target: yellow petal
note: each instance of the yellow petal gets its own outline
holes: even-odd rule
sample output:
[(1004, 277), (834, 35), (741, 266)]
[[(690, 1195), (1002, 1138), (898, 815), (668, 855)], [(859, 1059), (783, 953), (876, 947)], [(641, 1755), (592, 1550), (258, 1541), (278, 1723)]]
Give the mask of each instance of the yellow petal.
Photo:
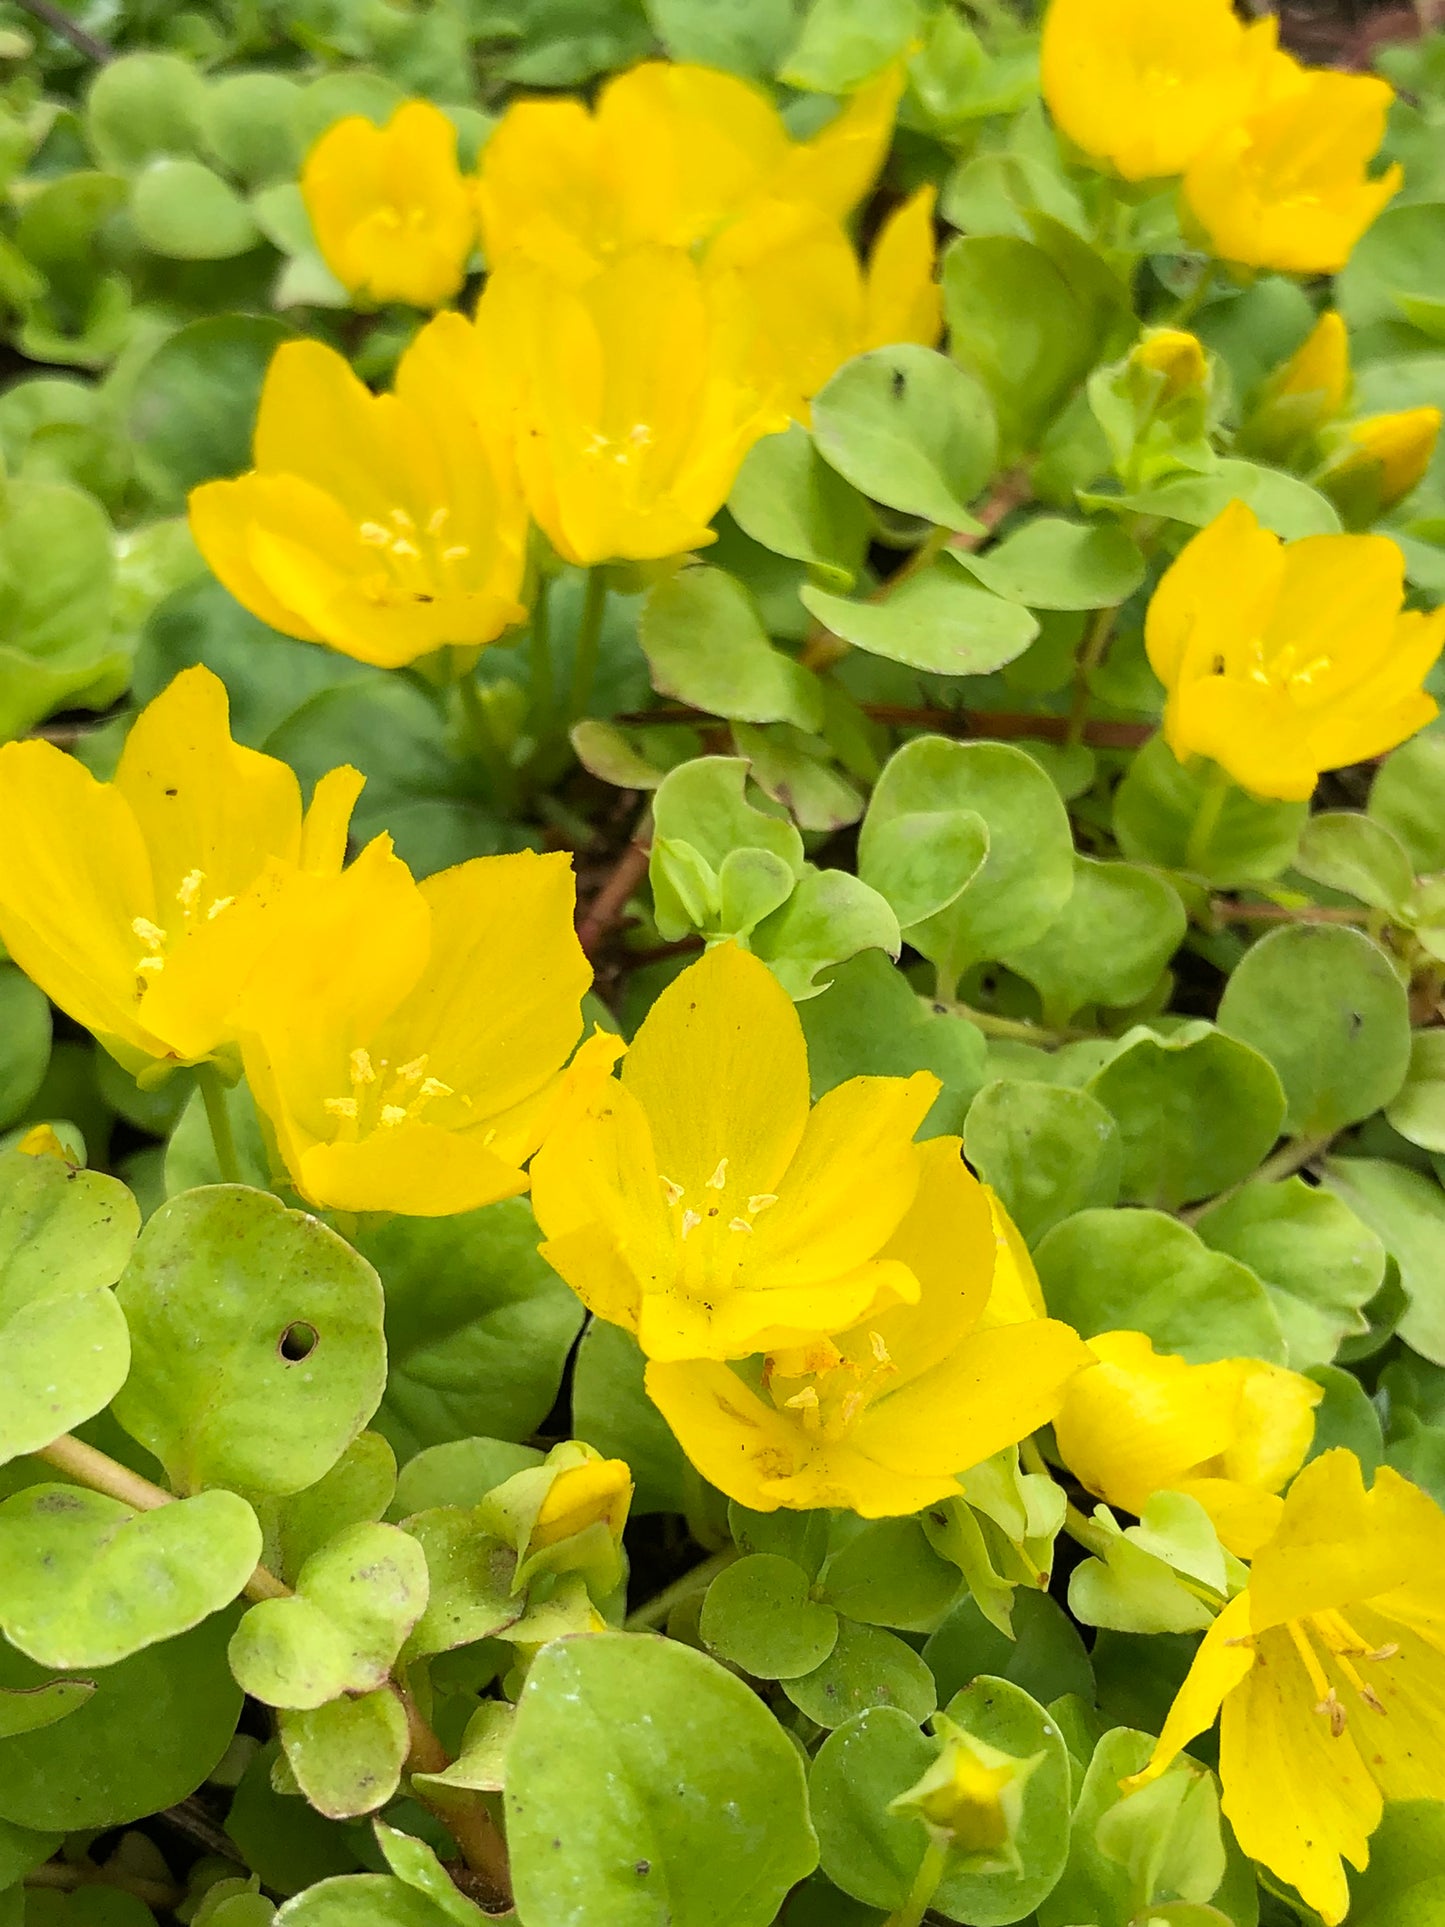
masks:
[(420, 1120), (410, 1120), (393, 1127), (378, 1129), (357, 1143), (314, 1143), (301, 1157), (296, 1187), (313, 1203), (356, 1212), (398, 1212), (416, 1216), (450, 1216), (520, 1194), (528, 1188), (525, 1173), (507, 1165), (484, 1146), (479, 1135), (445, 1130)]
[(189, 527), (203, 558), (226, 589), (248, 610), (272, 628), (302, 640), (319, 642), (323, 639), (316, 629), (279, 599), (257, 570), (250, 554), (249, 533), (269, 487), (269, 479), (252, 473), (233, 480), (210, 481), (193, 490), (188, 499)]
[(1131, 1790), (1158, 1778), (1191, 1740), (1211, 1726), (1217, 1714), (1254, 1665), (1254, 1655), (1246, 1641), (1250, 1626), (1250, 1602), (1247, 1592), (1230, 1601), (1207, 1631), (1167, 1717), (1148, 1766), (1123, 1784)]
[(1405, 1583), (1415, 1562), (1410, 1539), (1390, 1530), (1391, 1517), (1365, 1489), (1359, 1460), (1348, 1450), (1334, 1447), (1305, 1466), (1289, 1489), (1280, 1530), (1255, 1559), (1249, 1591), (1252, 1625), (1257, 1632), (1323, 1608), (1339, 1608), (1384, 1594)]
[(572, 281), (583, 280), (600, 265), (600, 258), (619, 239), (616, 213), (609, 200), (596, 122), (581, 101), (555, 98), (518, 100), (509, 107), (482, 150), (477, 191), (484, 249), (493, 267), (508, 255), (524, 249)]
[(1282, 689), (1269, 683), (1218, 676), (1200, 678), (1181, 686), (1165, 709), (1165, 737), (1177, 757), (1207, 756), (1220, 765), (1239, 784), (1257, 797), (1302, 801), (1312, 796), (1320, 771), (1312, 753), (1311, 732), (1307, 720)]
[(639, 1340), (648, 1357), (669, 1362), (694, 1358), (727, 1359), (794, 1347), (865, 1318), (871, 1327), (874, 1308), (886, 1308), (917, 1295), (919, 1285), (907, 1267), (892, 1261), (876, 1260), (803, 1286), (762, 1289), (744, 1272), (707, 1296), (680, 1281), (672, 1290), (644, 1295), (638, 1321)]
[(1096, 1363), (1074, 1381), (1054, 1426), (1061, 1457), (1092, 1494), (1138, 1515), (1153, 1492), (1173, 1485), (1193, 1467), (1224, 1452), (1235, 1434), (1235, 1411), (1228, 1374), (1211, 1367), (1191, 1367), (1180, 1357), (1156, 1354), (1147, 1336), (1133, 1332), (1102, 1333), (1089, 1346)]
[(932, 1367), (977, 1325), (991, 1296), (997, 1253), (990, 1196), (963, 1163), (959, 1139), (941, 1136), (917, 1147), (918, 1188), (913, 1202), (880, 1254), (905, 1265), (919, 1283), (918, 1301), (881, 1312), (868, 1324), (883, 1340), (900, 1386)]
[(622, 1083), (642, 1105), (650, 1124), (659, 1172), (686, 1192), (701, 1191), (724, 1158), (730, 1183), (744, 1195), (773, 1195), (801, 1139), (808, 1119), (808, 1069), (802, 1028), (791, 1000), (764, 963), (732, 944), (717, 946), (666, 986), (651, 1008), (623, 1064)]
[(980, 1328), (1017, 1323), (1029, 1318), (1047, 1316), (1047, 1309), (1037, 1273), (1025, 1242), (995, 1193), (984, 1187), (993, 1223), (996, 1250), (995, 1265), (989, 1298), (979, 1321)]
[(1213, 673), (1216, 659), (1226, 669), (1239, 660), (1239, 643), (1262, 632), (1277, 602), (1284, 573), (1283, 547), (1278, 538), (1260, 527), (1254, 513), (1243, 502), (1233, 502), (1186, 545), (1155, 589), (1146, 617), (1145, 642), (1151, 667), (1172, 694), (1186, 676)]
[(318, 875), (336, 875), (344, 865), (351, 815), (365, 782), (364, 776), (348, 764), (327, 772), (317, 782), (303, 820), (299, 863), (303, 869)]
[(866, 348), (915, 341), (929, 347), (936, 343), (942, 324), (942, 293), (935, 276), (934, 210), (937, 190), (930, 184), (919, 189), (889, 216), (871, 250), (866, 283), (864, 334), (860, 346)]
[(894, 122), (905, 79), (902, 61), (892, 62), (861, 87), (820, 133), (794, 150), (771, 181), (770, 192), (779, 199), (805, 201), (836, 221), (843, 221), (863, 198), (876, 179), (892, 140)]

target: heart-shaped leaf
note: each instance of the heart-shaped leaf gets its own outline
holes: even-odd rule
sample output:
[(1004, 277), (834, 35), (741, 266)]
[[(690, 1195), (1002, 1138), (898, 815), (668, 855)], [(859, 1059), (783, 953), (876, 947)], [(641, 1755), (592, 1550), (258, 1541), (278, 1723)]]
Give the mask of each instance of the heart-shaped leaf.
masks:
[(313, 1807), (330, 1819), (346, 1819), (377, 1810), (395, 1794), (410, 1745), (407, 1717), (397, 1692), (388, 1686), (355, 1698), (339, 1698), (313, 1710), (282, 1710), (278, 1723), (286, 1758), (299, 1787)]

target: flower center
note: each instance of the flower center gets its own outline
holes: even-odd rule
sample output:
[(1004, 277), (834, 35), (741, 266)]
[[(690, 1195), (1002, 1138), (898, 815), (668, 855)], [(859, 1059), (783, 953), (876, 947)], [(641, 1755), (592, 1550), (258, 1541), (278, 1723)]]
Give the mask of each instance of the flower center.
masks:
[(867, 1350), (859, 1358), (847, 1355), (828, 1339), (770, 1354), (764, 1362), (764, 1384), (776, 1407), (797, 1414), (805, 1430), (833, 1443), (849, 1434), (868, 1405), (897, 1372), (882, 1334), (871, 1330), (867, 1335)]
[(1400, 1648), (1395, 1642), (1372, 1648), (1339, 1611), (1325, 1610), (1287, 1624), (1287, 1630), (1318, 1698), (1314, 1711), (1328, 1720), (1332, 1737), (1341, 1737), (1347, 1728), (1347, 1711), (1327, 1673), (1315, 1645), (1317, 1641), (1356, 1697), (1374, 1712), (1384, 1716), (1388, 1710), (1370, 1684), (1364, 1678), (1354, 1662), (1380, 1663), (1397, 1657)]
[[(339, 1121), (338, 1140), (352, 1142), (376, 1129), (391, 1128), (420, 1116), (433, 1099), (457, 1096), (452, 1087), (427, 1074), (428, 1053), (394, 1069), (384, 1057), (374, 1064), (367, 1049), (359, 1047), (350, 1051), (348, 1063), (349, 1094), (324, 1099), (324, 1110)], [(469, 1107), (471, 1099), (461, 1095), (459, 1102)]]
[(778, 1202), (777, 1194), (765, 1193), (750, 1194), (738, 1209), (739, 1199), (735, 1197), (731, 1211), (727, 1201), (729, 1157), (720, 1158), (713, 1172), (689, 1203), (685, 1188), (665, 1176), (659, 1176), (669, 1214), (680, 1241), (685, 1243), (697, 1230), (710, 1231), (727, 1212), (726, 1231), (730, 1234), (751, 1234), (754, 1228), (752, 1220)]
[(170, 928), (163, 928), (150, 918), (138, 917), (132, 920), (131, 930), (145, 948), (135, 965), (137, 1001), (143, 996), (149, 980), (164, 969), (167, 949), (174, 935), (184, 936), (197, 924), (212, 921), (235, 901), (231, 895), (206, 898), (206, 872), (195, 867), (182, 879), (174, 898), (179, 917), (170, 919)]
[(368, 519), (357, 524), (357, 535), (362, 544), (377, 551), (382, 566), (362, 579), (361, 590), (368, 600), (385, 606), (402, 601), (426, 603), (436, 600), (439, 593), (454, 588), (455, 567), (470, 556), (470, 546), (447, 539), (447, 527), (451, 511), (445, 506), (438, 506), (421, 526), (405, 508), (392, 507), (385, 522)]

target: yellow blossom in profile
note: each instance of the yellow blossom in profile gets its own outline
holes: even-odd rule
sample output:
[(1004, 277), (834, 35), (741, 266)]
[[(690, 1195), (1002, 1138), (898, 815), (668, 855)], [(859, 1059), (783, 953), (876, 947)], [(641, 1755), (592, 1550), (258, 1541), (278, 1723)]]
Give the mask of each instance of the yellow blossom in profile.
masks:
[(1132, 1786), (1157, 1778), (1184, 1747), (1219, 1715), (1222, 1807), (1244, 1852), (1293, 1886), (1330, 1927), (1344, 1920), (1350, 1904), (1343, 1859), (1363, 1870), (1385, 1800), (1445, 1800), (1445, 1608), (1445, 1515), (1426, 1494), (1385, 1466), (1367, 1492), (1356, 1456), (1337, 1447), (1303, 1469), (1288, 1493), (1279, 1530), (1254, 1560), (1248, 1588), (1228, 1604), (1204, 1637), (1148, 1765)]
[(1240, 437), (1241, 448), (1281, 462), (1309, 447), (1319, 431), (1345, 411), (1352, 386), (1348, 332), (1342, 317), (1331, 309), (1323, 313), (1300, 348), (1266, 380), (1246, 417)]
[(1261, 527), (1249, 507), (1236, 501), (1188, 543), (1161, 580), (1147, 613), (1145, 635), (1148, 659), (1167, 691), (1163, 733), (1176, 756), (1207, 755), (1256, 796), (1300, 800), (1310, 797), (1321, 772), (1383, 754), (1429, 722), (1438, 708), (1421, 686), (1445, 639), (1445, 608), (1428, 615), (1404, 610), (1404, 564), (1399, 547), (1386, 537), (1371, 535), (1312, 536), (1288, 544)]
[(604, 1524), (612, 1535), (619, 1538), (628, 1513), (633, 1490), (631, 1471), (624, 1460), (592, 1457), (563, 1470), (548, 1489), (534, 1521), (529, 1543), (532, 1549), (543, 1549), (582, 1533), (595, 1524)]
[(516, 456), (530, 511), (560, 556), (575, 564), (661, 559), (714, 541), (710, 522), (725, 500), (744, 456), (757, 439), (787, 426), (788, 411), (761, 390), (755, 364), (756, 323), (730, 280), (705, 277), (687, 254), (646, 245), (621, 256), (578, 286), (522, 255), (509, 256), (491, 275), (479, 306), (476, 326), (486, 349), (485, 367), (507, 369)]
[(551, 1135), (532, 1167), (533, 1205), (545, 1237), (544, 1255), (596, 1315), (633, 1331), (650, 1358), (734, 1358), (777, 1346), (806, 1345), (890, 1303), (918, 1298), (919, 1283), (903, 1261), (881, 1255), (914, 1201), (924, 1162), (913, 1135), (938, 1094), (933, 1076), (854, 1078), (810, 1106), (806, 1046), (795, 1006), (764, 963), (731, 943), (715, 948), (681, 974), (655, 1001), (623, 1061), (620, 1081), (601, 1088), (587, 1112)]
[(528, 523), (505, 422), (473, 327), (460, 315), (446, 313), (428, 323), (402, 357), (391, 395), (372, 396), (338, 353), (314, 340), (284, 344), (268, 366), (255, 432), (254, 469), (234, 480), (211, 481), (191, 492), (191, 532), (212, 570), (239, 601), (272, 627), (380, 667), (400, 667), (447, 645), (484, 645), (525, 616), (521, 594)]
[(171, 1066), (206, 1061), (234, 1038), (233, 1011), (278, 928), (279, 907), (299, 878), (336, 876), (344, 860), (347, 826), (363, 778), (347, 767), (322, 779), (305, 813), (297, 780), (288, 765), (232, 741), (225, 687), (208, 669), (184, 670), (134, 721), (111, 783), (98, 782), (75, 758), (40, 740), (0, 746), (0, 938), (21, 969), (135, 1075), (153, 1076)]
[(1193, 1366), (1177, 1356), (1156, 1353), (1147, 1335), (1121, 1330), (1096, 1336), (1088, 1342), (1097, 1363), (1074, 1379), (1054, 1424), (1060, 1457), (1090, 1494), (1137, 1516), (1159, 1490), (1181, 1491), (1195, 1498), (1212, 1519), (1227, 1550), (1248, 1559), (1276, 1528), (1285, 1503), (1277, 1496), (1302, 1464), (1314, 1435), (1314, 1412), (1322, 1389), (1296, 1373), (1253, 1359), (1236, 1357)]
[[(844, 1508), (869, 1518), (904, 1515), (958, 1493), (957, 1475), (1025, 1437), (1056, 1414), (1069, 1380), (1090, 1358), (1071, 1328), (1043, 1317), (999, 1325), (985, 1320), (1000, 1254), (988, 1198), (962, 1161), (960, 1140), (937, 1137), (918, 1148), (920, 1181), (912, 1203), (877, 1256), (880, 1263), (904, 1271), (916, 1295), (878, 1305), (849, 1329), (764, 1348), (763, 1354), (736, 1366), (710, 1359), (647, 1363), (645, 1387), (695, 1467), (729, 1497), (754, 1510)], [(865, 1179), (849, 1159), (837, 1177), (852, 1181), (850, 1196), (828, 1184), (828, 1207), (835, 1220), (866, 1208)]]
[(1313, 479), (1355, 524), (1366, 524), (1410, 494), (1425, 476), (1437, 447), (1442, 419), (1441, 409), (1429, 405), (1363, 418), (1346, 425), (1327, 462)]
[(456, 127), (442, 110), (424, 99), (402, 103), (382, 128), (360, 114), (337, 122), (310, 148), (299, 183), (319, 249), (328, 267), (350, 294), (371, 303), (402, 302), (427, 310), (442, 306), (460, 290), (478, 233), (472, 186), (459, 171)]
[(1298, 69), (1294, 78), (1257, 112), (1229, 124), (1189, 163), (1183, 185), (1185, 203), (1218, 258), (1238, 265), (1306, 274), (1333, 273), (1344, 267), (1357, 241), (1400, 188), (1404, 170), (1395, 162), (1376, 180), (1367, 169), (1383, 139), (1394, 90), (1378, 77)]
[(380, 837), (333, 888), (317, 893), (288, 932), (289, 952), (254, 980), (242, 1010), (242, 1061), (278, 1157), (298, 1192), (314, 1205), (435, 1217), (465, 1211), (526, 1190), (524, 1164), (572, 1096), (605, 1075), (621, 1044), (611, 1037), (590, 1038), (567, 1066), (583, 1030), (580, 1002), (592, 975), (573, 931), (574, 889), (569, 858), (528, 853), (475, 859), (415, 883)]
[(1161, 378), (1162, 388), (1161, 399), (1169, 400), (1203, 386), (1208, 378), (1208, 357), (1203, 345), (1195, 335), (1184, 330), (1165, 328), (1147, 331), (1131, 352), (1130, 359), (1135, 366)]
[(1179, 174), (1216, 135), (1246, 114), (1282, 57), (1276, 51), (1276, 21), (1270, 16), (1245, 27), (1227, 0), (1052, 0), (1044, 22), (1040, 74), (1045, 100), (1058, 126), (1086, 154), (1111, 166), (1128, 181)]
[(729, 223), (762, 200), (794, 201), (840, 223), (868, 190), (887, 151), (904, 78), (896, 64), (868, 82), (811, 141), (794, 142), (770, 97), (737, 76), (686, 63), (647, 62), (607, 81), (591, 110), (575, 99), (523, 100), (510, 105), (482, 152), (477, 189), (485, 251), (493, 267), (516, 252), (528, 255), (565, 279), (579, 282), (620, 254), (638, 246), (659, 245), (685, 250), (705, 248)]

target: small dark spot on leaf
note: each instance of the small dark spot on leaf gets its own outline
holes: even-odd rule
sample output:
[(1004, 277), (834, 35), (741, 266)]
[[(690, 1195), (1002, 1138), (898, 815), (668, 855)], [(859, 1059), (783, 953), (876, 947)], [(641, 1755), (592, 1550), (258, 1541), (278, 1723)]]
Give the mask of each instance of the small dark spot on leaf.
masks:
[(1347, 1012), (1349, 1032), (1352, 1037), (1358, 1033), (1363, 1025), (1363, 1018), (1360, 1012), (1354, 1011)]
[(299, 1362), (307, 1358), (314, 1349), (319, 1339), (319, 1334), (315, 1327), (304, 1321), (294, 1321), (281, 1334), (277, 1348), (282, 1359), (288, 1362)]
[(904, 369), (896, 368), (892, 371), (891, 384), (892, 394), (895, 400), (900, 400), (904, 397), (907, 386), (907, 377)]
[(649, 1875), (651, 1871), (651, 1862), (646, 1859), (640, 1859), (635, 1864), (635, 1873), (640, 1877), (645, 1877)]

